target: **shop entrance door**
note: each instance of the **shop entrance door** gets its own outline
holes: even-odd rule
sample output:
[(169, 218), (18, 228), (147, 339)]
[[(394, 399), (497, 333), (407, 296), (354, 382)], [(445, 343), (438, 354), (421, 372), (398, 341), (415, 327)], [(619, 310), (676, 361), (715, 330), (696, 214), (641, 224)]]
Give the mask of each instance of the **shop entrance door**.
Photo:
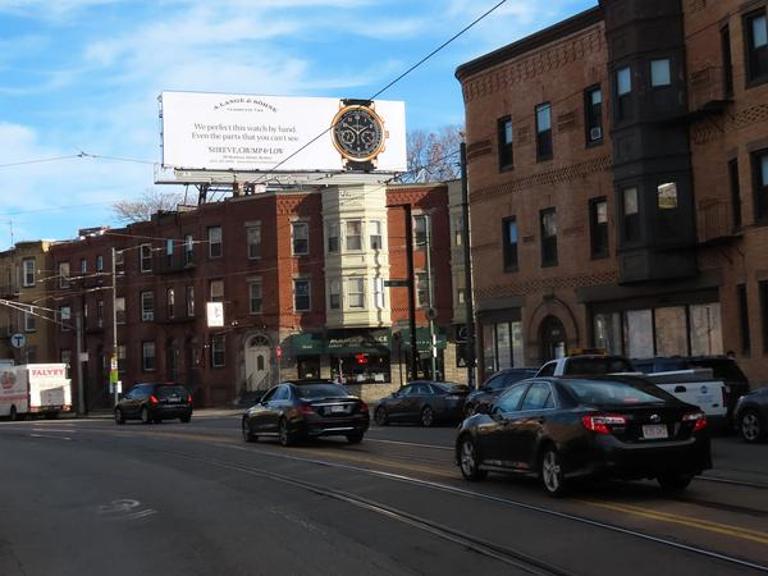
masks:
[(555, 359), (561, 358), (566, 355), (566, 334), (565, 329), (561, 321), (556, 316), (547, 316), (542, 322), (540, 331), (541, 353), (541, 359), (542, 363)]
[(270, 387), (272, 383), (271, 376), (271, 362), (272, 348), (268, 339), (264, 336), (255, 336), (247, 340), (244, 352), (245, 362), (245, 386), (246, 392), (264, 391)]

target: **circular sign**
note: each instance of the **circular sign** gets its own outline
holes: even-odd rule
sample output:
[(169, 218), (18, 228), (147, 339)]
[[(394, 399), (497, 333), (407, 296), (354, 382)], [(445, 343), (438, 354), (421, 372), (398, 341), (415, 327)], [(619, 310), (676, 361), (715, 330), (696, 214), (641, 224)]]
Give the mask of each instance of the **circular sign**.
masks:
[(426, 311), (426, 315), (427, 319), (431, 320), (435, 320), (437, 317), (437, 312), (435, 308), (429, 307)]
[(15, 348), (19, 349), (25, 346), (26, 342), (26, 336), (22, 333), (17, 333), (12, 335), (10, 339), (11, 345)]

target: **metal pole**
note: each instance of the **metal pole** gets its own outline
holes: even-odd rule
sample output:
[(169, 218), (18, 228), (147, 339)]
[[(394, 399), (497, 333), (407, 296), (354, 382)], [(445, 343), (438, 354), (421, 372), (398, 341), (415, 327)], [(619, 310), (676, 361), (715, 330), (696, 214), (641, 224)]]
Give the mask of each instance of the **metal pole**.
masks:
[(119, 400), (117, 383), (118, 379), (118, 342), (117, 313), (116, 304), (117, 300), (116, 291), (116, 258), (117, 252), (113, 246), (111, 249), (111, 268), (112, 290), (112, 355), (110, 365), (110, 381), (113, 387), (114, 406), (116, 406)]
[(82, 364), (82, 335), (83, 331), (82, 312), (78, 311), (76, 314), (76, 343), (77, 365), (78, 395), (78, 415), (84, 415), (86, 410), (85, 407), (84, 386)]
[(431, 376), (432, 380), (437, 380), (436, 373), (436, 357), (437, 356), (436, 345), (434, 319), (435, 312), (434, 307), (432, 281), (431, 242), (431, 231), (432, 221), (431, 216), (425, 214), (426, 242), (425, 241), (426, 259), (427, 293), (430, 346)]
[(461, 184), (462, 196), (462, 213), (463, 223), (462, 236), (465, 271), (465, 304), (466, 326), (466, 346), (467, 382), (470, 389), (480, 384), (475, 382), (476, 355), (474, 306), (473, 297), (472, 266), (470, 243), (470, 228), (467, 169), (466, 143), (461, 141), (460, 149)]
[(416, 327), (415, 275), (414, 270), (412, 205), (404, 203), (403, 207), (405, 212), (405, 231), (406, 253), (408, 284), (408, 302), (411, 355), (411, 363), (410, 367), (412, 380), (418, 380), (418, 363), (419, 353), (417, 344)]

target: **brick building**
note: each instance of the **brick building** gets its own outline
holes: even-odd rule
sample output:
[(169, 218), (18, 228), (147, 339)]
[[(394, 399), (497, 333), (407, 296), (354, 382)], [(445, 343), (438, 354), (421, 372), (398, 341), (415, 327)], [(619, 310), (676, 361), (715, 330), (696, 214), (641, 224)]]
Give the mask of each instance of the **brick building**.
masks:
[[(415, 241), (414, 258), (417, 294), (417, 343), (422, 359), (421, 371), (428, 369), (429, 344), (426, 313), (426, 256), (423, 238), (428, 221), (432, 232), (432, 280), (438, 337), (439, 371), (449, 377), (460, 377), (455, 356), (452, 298), (449, 197), (446, 185), (432, 186), (346, 186), (304, 191), (287, 190), (235, 197), (189, 210), (156, 214), (150, 221), (133, 224), (124, 229), (91, 231), (72, 241), (56, 243), (50, 250), (52, 264), (59, 272), (56, 286), (49, 287), (62, 317), (74, 319), (78, 311), (82, 314), (88, 360), (83, 368), (89, 407), (109, 405), (107, 386), (112, 337), (111, 253), (116, 249), (119, 374), (126, 386), (139, 381), (177, 380), (190, 386), (199, 405), (223, 404), (270, 387), (279, 378), (337, 377), (340, 370), (348, 385), (367, 398), (382, 396), (405, 380), (410, 349), (407, 287), (389, 287), (390, 281), (406, 279), (405, 204), (412, 208)], [(56, 329), (57, 356), (72, 362), (77, 342), (68, 324)], [(209, 328), (206, 321), (206, 302), (223, 302), (224, 328)]]
[(599, 347), (630, 356), (721, 354), (732, 349), (753, 381), (768, 381), (768, 234), (764, 225), (768, 211), (768, 48), (765, 1), (717, 0), (602, 0), (599, 6), (468, 63), (458, 68), (466, 109), (473, 259), (482, 363), (485, 373), (510, 365), (534, 365), (578, 347)]

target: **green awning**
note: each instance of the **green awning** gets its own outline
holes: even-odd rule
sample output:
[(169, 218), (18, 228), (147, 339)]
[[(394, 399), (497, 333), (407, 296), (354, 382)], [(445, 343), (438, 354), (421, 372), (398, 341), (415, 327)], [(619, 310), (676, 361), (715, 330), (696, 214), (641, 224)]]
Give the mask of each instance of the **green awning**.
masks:
[[(416, 327), (416, 333), (417, 347), (420, 353), (429, 353), (431, 348), (430, 343), (430, 331), (428, 327)], [(398, 332), (393, 334), (393, 349), (397, 349), (397, 336), (399, 335), (401, 346), (403, 351), (409, 351), (411, 346), (410, 331), (409, 327), (404, 327)], [(447, 346), (447, 336), (439, 327), (435, 327), (436, 343), (437, 349), (444, 350)]]
[(385, 354), (390, 352), (390, 329), (371, 329), (369, 330), (334, 330), (328, 332), (327, 341), (327, 350), (329, 354), (336, 355), (348, 355), (361, 353), (374, 354)]
[(290, 345), (294, 355), (321, 355), (325, 353), (325, 343), (322, 334), (305, 332), (305, 333), (294, 334), (290, 338)]

